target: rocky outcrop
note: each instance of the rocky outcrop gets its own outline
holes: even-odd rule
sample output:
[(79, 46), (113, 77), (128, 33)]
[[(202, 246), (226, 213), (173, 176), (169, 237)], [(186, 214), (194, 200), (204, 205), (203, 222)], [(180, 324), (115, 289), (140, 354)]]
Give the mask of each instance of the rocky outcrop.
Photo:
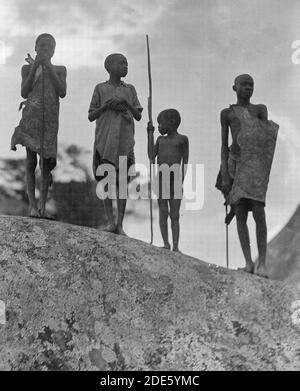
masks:
[(300, 204), (289, 221), (285, 226), (268, 245), (268, 250), (267, 263), (271, 278), (275, 279), (292, 281), (300, 283)]
[(273, 281), (207, 264), (197, 259), (163, 250), (136, 240), (77, 226), (43, 220), (1, 216), (0, 221), (0, 300), (5, 309), (6, 322), (0, 323), (0, 370), (231, 370), (300, 370), (300, 327), (296, 313), (300, 292), (299, 286)]

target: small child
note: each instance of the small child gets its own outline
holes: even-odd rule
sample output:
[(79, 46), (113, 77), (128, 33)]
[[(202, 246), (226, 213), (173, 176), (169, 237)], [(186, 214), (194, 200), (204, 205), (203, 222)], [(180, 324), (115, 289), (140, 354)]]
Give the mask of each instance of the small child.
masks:
[[(22, 112), (22, 118), (11, 139), (11, 149), (16, 151), (16, 145), (20, 144), (26, 147), (27, 156), (26, 161), (26, 172), (27, 190), (29, 201), (29, 216), (33, 217), (52, 218), (45, 210), (48, 190), (51, 180), (51, 171), (56, 166), (57, 148), (58, 119), (59, 115), (59, 98), (65, 97), (66, 93), (66, 68), (63, 66), (56, 66), (51, 63), (51, 59), (54, 54), (56, 42), (53, 36), (47, 33), (38, 36), (36, 40), (35, 49), (37, 54), (34, 60), (29, 54), (27, 60), (30, 65), (24, 65), (21, 71), (22, 75), (21, 96), (27, 100), (21, 103), (20, 107), (25, 106)], [(41, 195), (39, 208), (37, 205), (35, 194), (35, 171), (37, 163), (37, 154), (40, 154), (40, 166), (43, 166)]]
[[(158, 137), (154, 146), (153, 134), (154, 128), (149, 121), (147, 129), (149, 141), (148, 146), (148, 155), (151, 162), (154, 162), (157, 155), (159, 190), (158, 200), (159, 212), (159, 224), (164, 244), (163, 248), (170, 249), (170, 244), (168, 238), (168, 217), (170, 214), (173, 242), (173, 251), (179, 252), (178, 246), (179, 238), (179, 216), (182, 194), (182, 188), (188, 162), (189, 154), (189, 144), (188, 137), (178, 133), (177, 130), (181, 122), (181, 118), (179, 112), (174, 109), (168, 109), (163, 111), (159, 114), (157, 119), (158, 123), (158, 129), (161, 135)], [(169, 175), (167, 181), (163, 174), (164, 168), (169, 168)]]
[(111, 54), (106, 59), (104, 65), (110, 77), (108, 81), (96, 85), (90, 105), (88, 117), (91, 122), (96, 120), (95, 140), (94, 144), (93, 167), (94, 176), (98, 182), (104, 178), (97, 175), (97, 170), (100, 164), (112, 164), (116, 170), (118, 219), (116, 223), (113, 214), (112, 201), (109, 197), (104, 200), (104, 206), (108, 221), (108, 226), (106, 231), (124, 235), (126, 235), (123, 229), (123, 222), (126, 206), (126, 199), (121, 199), (119, 195), (119, 187), (120, 181), (127, 183), (129, 178), (120, 178), (121, 172), (119, 165), (119, 157), (127, 157), (126, 175), (131, 166), (135, 164), (134, 147), (134, 119), (138, 121), (141, 119), (142, 108), (138, 99), (136, 91), (133, 85), (124, 83), (121, 79), (127, 75), (128, 69), (128, 63), (126, 57), (121, 54)]

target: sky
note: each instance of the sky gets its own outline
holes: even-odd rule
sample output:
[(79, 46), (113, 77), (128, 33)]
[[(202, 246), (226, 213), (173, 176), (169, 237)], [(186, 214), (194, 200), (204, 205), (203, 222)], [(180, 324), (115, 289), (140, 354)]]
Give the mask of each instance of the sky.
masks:
[[(109, 78), (103, 65), (106, 55), (115, 52), (123, 53), (128, 59), (129, 71), (125, 81), (134, 85), (144, 110), (142, 120), (136, 124), (136, 139), (135, 150), (137, 163), (147, 164), (146, 141), (148, 82), (145, 34), (149, 35), (150, 41), (153, 89), (153, 108), (154, 120), (162, 109), (173, 107), (179, 110), (182, 120), (179, 132), (188, 136), (190, 143), (190, 163), (204, 165), (204, 205), (199, 211), (188, 211), (183, 203), (181, 211), (181, 232), (180, 247), (183, 252), (220, 265), (225, 265), (225, 244), (224, 209), (222, 197), (213, 187), (220, 164), (221, 136), (219, 118), (220, 111), (236, 100), (231, 86), (236, 75), (249, 72), (256, 82), (252, 102), (267, 104), (270, 119), (278, 123), (280, 127), (268, 191), (266, 209), (269, 237), (273, 237), (287, 221), (299, 203), (300, 177), (298, 170), (300, 159), (300, 142), (298, 126), (300, 122), (299, 98), (300, 94), (300, 66), (292, 63), (292, 43), (300, 38), (300, 4), (298, 0), (196, 0), (110, 0), (69, 1), (43, 0), (0, 0), (0, 108), (1, 134), (0, 157), (25, 157), (25, 150), (19, 147), (17, 153), (9, 150), (11, 136), (20, 119), (18, 108), (20, 101), (20, 69), (28, 52), (34, 57), (34, 42), (39, 33), (48, 32), (55, 36), (57, 44), (53, 64), (67, 66), (67, 97), (61, 100), (59, 142), (66, 144), (73, 143), (92, 150), (95, 124), (87, 121), (87, 113), (94, 85)], [(243, 258), (239, 245), (234, 221), (229, 228), (230, 262), (232, 267), (243, 266)], [(143, 240), (149, 240), (149, 224), (139, 225), (128, 218), (125, 227), (130, 235)], [(250, 223), (254, 257), (256, 253), (255, 227), (250, 217)], [(156, 209), (155, 216), (155, 244), (161, 245)]]

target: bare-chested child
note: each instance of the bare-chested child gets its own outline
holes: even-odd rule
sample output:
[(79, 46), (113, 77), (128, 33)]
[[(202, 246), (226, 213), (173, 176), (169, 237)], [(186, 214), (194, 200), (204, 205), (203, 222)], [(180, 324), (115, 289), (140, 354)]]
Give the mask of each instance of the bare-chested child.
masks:
[[(235, 212), (239, 238), (247, 266), (241, 270), (267, 277), (266, 261), (267, 239), (267, 230), (265, 212), (265, 200), (270, 171), (277, 137), (278, 125), (268, 120), (267, 106), (260, 104), (253, 104), (249, 102), (254, 90), (254, 81), (250, 75), (245, 74), (236, 77), (233, 88), (237, 96), (237, 103), (222, 110), (220, 115), (222, 134), (221, 165), (221, 190), (225, 194), (227, 201), (232, 207), (231, 215), (226, 217), (230, 220)], [(256, 235), (259, 256), (257, 266), (254, 265), (251, 254), (249, 234), (247, 219), (249, 211), (252, 211), (256, 226)], [(228, 147), (229, 128), (232, 136), (232, 145)]]
[(90, 105), (88, 117), (90, 121), (96, 120), (96, 125), (93, 160), (93, 170), (96, 181), (100, 181), (105, 177), (97, 174), (98, 167), (104, 164), (110, 164), (116, 169), (117, 205), (118, 216), (116, 222), (113, 213), (112, 199), (108, 197), (104, 199), (104, 205), (108, 221), (108, 225), (106, 231), (123, 235), (126, 235), (123, 229), (123, 222), (126, 206), (126, 198), (120, 197), (120, 183), (127, 183), (129, 177), (125, 178), (121, 178), (121, 173), (125, 170), (120, 170), (119, 163), (119, 158), (123, 157), (127, 160), (126, 175), (130, 167), (134, 165), (135, 161), (134, 148), (134, 120), (140, 121), (142, 110), (134, 85), (125, 83), (120, 79), (127, 75), (128, 69), (128, 62), (124, 55), (116, 53), (108, 56), (105, 60), (104, 66), (109, 74), (109, 79), (105, 82), (97, 84), (94, 90)]
[[(47, 32), (38, 36), (35, 45), (36, 56), (33, 60), (29, 54), (26, 60), (29, 64), (23, 66), (21, 72), (22, 76), (21, 95), (26, 101), (22, 103), (20, 107), (24, 104), (25, 106), (22, 112), (22, 118), (11, 139), (11, 149), (16, 151), (16, 145), (20, 144), (26, 147), (27, 156), (26, 161), (26, 172), (27, 190), (29, 201), (29, 216), (33, 217), (52, 218), (45, 210), (48, 191), (51, 180), (51, 171), (56, 166), (57, 148), (58, 119), (59, 115), (59, 98), (65, 97), (66, 93), (66, 68), (63, 66), (56, 66), (51, 63), (51, 59), (54, 55), (56, 43), (54, 37)], [(40, 193), (40, 203), (38, 207), (35, 195), (35, 171), (37, 163), (37, 154), (43, 157), (43, 162), (40, 161), (40, 166), (43, 166), (42, 187)]]
[(179, 112), (174, 109), (168, 109), (163, 111), (159, 114), (157, 119), (158, 123), (158, 129), (161, 135), (157, 139), (155, 145), (153, 136), (154, 128), (149, 122), (147, 129), (149, 137), (148, 150), (148, 155), (151, 162), (154, 162), (157, 156), (158, 169), (166, 165), (169, 167), (178, 167), (178, 170), (171, 171), (167, 182), (159, 170), (159, 193), (158, 197), (159, 215), (159, 223), (165, 249), (170, 249), (170, 245), (168, 237), (168, 217), (170, 214), (173, 243), (173, 251), (178, 252), (179, 232), (179, 215), (182, 196), (182, 188), (189, 156), (189, 144), (187, 136), (179, 134), (177, 130), (181, 122), (181, 118)]

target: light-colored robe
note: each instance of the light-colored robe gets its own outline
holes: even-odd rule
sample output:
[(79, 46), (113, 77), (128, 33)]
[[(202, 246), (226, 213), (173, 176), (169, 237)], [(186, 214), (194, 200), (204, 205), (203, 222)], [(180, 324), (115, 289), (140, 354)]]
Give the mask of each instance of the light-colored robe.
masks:
[[(96, 121), (94, 148), (93, 171), (96, 178), (96, 172), (99, 165), (104, 161), (112, 164), (118, 169), (120, 156), (125, 156), (132, 160), (134, 145), (134, 119), (132, 114), (128, 109), (125, 113), (116, 111), (111, 109), (106, 109)], [(116, 87), (109, 81), (96, 85), (94, 90), (89, 110), (89, 113), (103, 106), (108, 101), (113, 98), (117, 98), (124, 99), (137, 110), (142, 111), (141, 105), (138, 99), (136, 91), (133, 85), (122, 82)]]

